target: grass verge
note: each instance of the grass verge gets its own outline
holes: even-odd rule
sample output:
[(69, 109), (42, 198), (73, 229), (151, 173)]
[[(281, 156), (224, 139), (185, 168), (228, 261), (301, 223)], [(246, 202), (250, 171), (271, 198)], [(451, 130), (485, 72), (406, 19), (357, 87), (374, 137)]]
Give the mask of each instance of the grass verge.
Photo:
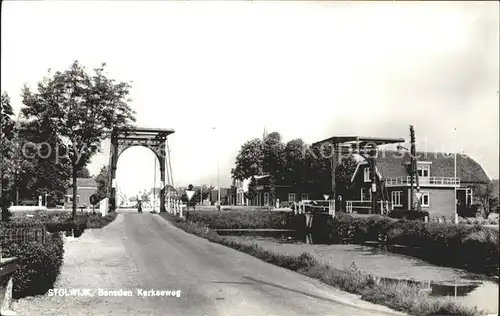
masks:
[(363, 300), (386, 306), (392, 309), (414, 315), (458, 315), (462, 316), (483, 315), (485, 313), (475, 308), (469, 308), (456, 303), (450, 299), (429, 297), (420, 286), (409, 284), (405, 282), (391, 283), (380, 281), (370, 275), (365, 275), (360, 272), (355, 265), (346, 270), (337, 269), (320, 263), (306, 252), (299, 256), (290, 256), (278, 254), (264, 249), (257, 245), (250, 245), (232, 241), (220, 236), (205, 225), (201, 223), (186, 222), (182, 219), (167, 213), (159, 214), (177, 227), (187, 232), (256, 257), (264, 261), (299, 273), (319, 280), (326, 284), (347, 292), (360, 295)]

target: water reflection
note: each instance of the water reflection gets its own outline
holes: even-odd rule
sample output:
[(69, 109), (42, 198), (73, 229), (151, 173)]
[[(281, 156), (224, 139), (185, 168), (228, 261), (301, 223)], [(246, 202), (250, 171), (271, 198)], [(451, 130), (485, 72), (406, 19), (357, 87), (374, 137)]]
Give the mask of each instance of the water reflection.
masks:
[[(467, 280), (464, 279), (456, 284), (447, 284), (431, 282), (421, 282), (410, 280), (405, 280), (386, 278), (379, 278), (385, 282), (399, 282), (404, 281), (409, 283), (423, 286), (424, 290), (431, 296), (436, 297), (454, 297), (460, 300), (464, 304), (471, 307), (476, 306), (484, 310), (488, 313), (498, 313), (498, 284), (480, 279), (475, 281)], [(317, 244), (332, 244), (330, 237), (314, 233), (310, 233), (296, 231), (264, 230), (227, 230), (216, 232), (220, 235), (225, 236), (238, 236), (244, 239), (262, 239), (280, 243)], [(387, 251), (383, 249), (378, 250), (382, 252)]]

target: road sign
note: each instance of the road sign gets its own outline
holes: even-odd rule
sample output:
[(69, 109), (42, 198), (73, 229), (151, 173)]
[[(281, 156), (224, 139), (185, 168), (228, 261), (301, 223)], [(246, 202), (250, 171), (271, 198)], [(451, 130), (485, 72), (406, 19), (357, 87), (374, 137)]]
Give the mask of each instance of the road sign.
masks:
[(327, 194), (323, 194), (324, 199), (327, 200), (328, 200), (330, 196)]
[(94, 194), (90, 196), (89, 201), (90, 199), (90, 204), (93, 205), (97, 204), (99, 202), (98, 200), (98, 196), (95, 194)]
[(418, 201), (420, 201), (422, 194), (421, 192), (416, 192), (415, 195)]
[(194, 190), (187, 190), (185, 191), (189, 202), (190, 200), (191, 202), (191, 199), (193, 196), (195, 192)]

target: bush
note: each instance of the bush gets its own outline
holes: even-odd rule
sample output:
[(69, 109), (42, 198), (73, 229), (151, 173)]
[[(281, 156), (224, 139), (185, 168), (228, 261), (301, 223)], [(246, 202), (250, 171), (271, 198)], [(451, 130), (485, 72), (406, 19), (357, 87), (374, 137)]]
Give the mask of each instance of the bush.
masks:
[(389, 213), (389, 217), (397, 219), (417, 220), (421, 220), (423, 221), (426, 216), (429, 217), (429, 213), (426, 211), (405, 210), (394, 210)]
[(63, 262), (64, 249), (62, 237), (60, 233), (53, 233), (47, 238), (45, 243), (33, 242), (26, 242), (11, 244), (2, 250), (5, 257), (19, 257), (19, 262), (16, 271), (13, 277), (13, 297), (18, 298), (46, 293), (52, 287), (58, 276)]

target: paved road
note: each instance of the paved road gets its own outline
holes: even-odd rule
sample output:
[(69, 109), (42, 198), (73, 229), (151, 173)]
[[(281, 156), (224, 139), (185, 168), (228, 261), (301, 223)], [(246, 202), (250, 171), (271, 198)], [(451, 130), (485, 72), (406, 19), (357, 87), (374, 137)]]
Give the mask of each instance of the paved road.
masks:
[[(44, 297), (21, 300), (13, 306), (22, 315), (205, 315), (252, 316), (267, 315), (339, 315), (360, 316), (397, 314), (387, 308), (362, 301), (355, 296), (329, 287), (307, 277), (263, 262), (253, 257), (205, 240), (184, 232), (157, 215), (146, 213), (141, 214), (125, 211), (111, 224), (100, 230), (90, 230), (78, 239), (68, 241), (64, 267), (58, 287), (69, 287), (117, 290), (121, 289), (133, 291), (134, 296), (128, 297)], [(181, 290), (181, 297), (141, 297), (136, 295), (137, 288), (160, 290)]]

